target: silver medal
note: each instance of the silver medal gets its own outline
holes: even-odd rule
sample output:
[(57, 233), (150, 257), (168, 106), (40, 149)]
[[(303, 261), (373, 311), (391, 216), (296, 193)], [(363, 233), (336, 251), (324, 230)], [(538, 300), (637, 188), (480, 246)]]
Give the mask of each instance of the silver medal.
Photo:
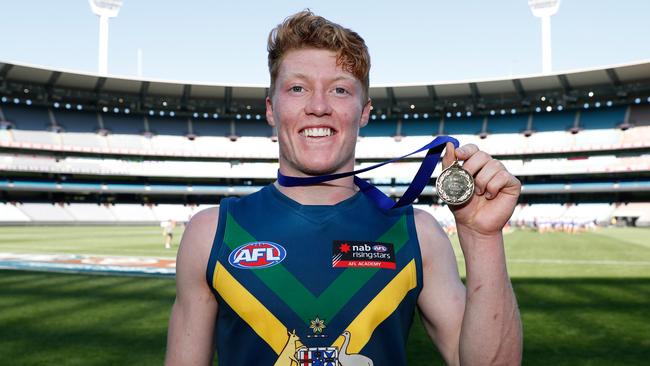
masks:
[(436, 188), (438, 197), (448, 205), (461, 205), (466, 202), (472, 197), (474, 189), (474, 181), (472, 176), (459, 165), (458, 161), (456, 161), (451, 165), (443, 170), (436, 180)]

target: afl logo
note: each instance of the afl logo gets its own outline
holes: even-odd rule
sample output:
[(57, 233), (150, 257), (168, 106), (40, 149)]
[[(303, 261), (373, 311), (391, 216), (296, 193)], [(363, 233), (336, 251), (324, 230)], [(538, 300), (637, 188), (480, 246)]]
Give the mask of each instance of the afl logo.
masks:
[(389, 249), (386, 246), (377, 244), (378, 245), (375, 245), (371, 248), (376, 252), (385, 252)]
[(242, 245), (231, 252), (228, 258), (229, 263), (235, 267), (245, 269), (254, 269), (270, 267), (282, 262), (286, 256), (286, 250), (279, 244), (271, 242), (253, 242)]

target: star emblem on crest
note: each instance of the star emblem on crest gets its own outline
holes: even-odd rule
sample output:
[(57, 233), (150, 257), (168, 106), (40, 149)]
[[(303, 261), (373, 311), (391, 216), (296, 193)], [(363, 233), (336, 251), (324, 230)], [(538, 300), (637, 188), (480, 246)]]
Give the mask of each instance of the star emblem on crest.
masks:
[(350, 247), (348, 243), (344, 243), (340, 245), (339, 250), (343, 253), (348, 253), (350, 251)]
[(316, 334), (321, 334), (326, 327), (325, 322), (325, 321), (321, 319), (317, 316), (314, 320), (310, 320), (310, 324), (309, 328), (312, 329), (313, 333)]

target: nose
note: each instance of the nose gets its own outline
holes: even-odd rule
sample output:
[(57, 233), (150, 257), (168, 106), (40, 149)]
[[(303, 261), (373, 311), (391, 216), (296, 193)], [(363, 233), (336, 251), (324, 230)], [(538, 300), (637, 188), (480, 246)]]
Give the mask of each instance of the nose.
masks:
[(331, 105), (326, 92), (320, 91), (314, 91), (309, 97), (305, 107), (305, 112), (316, 116), (320, 116), (329, 115), (331, 112)]

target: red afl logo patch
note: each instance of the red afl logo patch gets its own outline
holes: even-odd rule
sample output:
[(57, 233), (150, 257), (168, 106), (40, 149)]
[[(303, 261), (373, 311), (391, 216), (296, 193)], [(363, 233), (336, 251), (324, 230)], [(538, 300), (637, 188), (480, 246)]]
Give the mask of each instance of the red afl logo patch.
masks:
[(280, 245), (276, 243), (259, 241), (261, 242), (255, 242), (247, 243), (237, 248), (230, 253), (228, 260), (231, 265), (238, 268), (247, 269), (254, 269), (270, 267), (282, 262), (286, 257), (286, 250)]

